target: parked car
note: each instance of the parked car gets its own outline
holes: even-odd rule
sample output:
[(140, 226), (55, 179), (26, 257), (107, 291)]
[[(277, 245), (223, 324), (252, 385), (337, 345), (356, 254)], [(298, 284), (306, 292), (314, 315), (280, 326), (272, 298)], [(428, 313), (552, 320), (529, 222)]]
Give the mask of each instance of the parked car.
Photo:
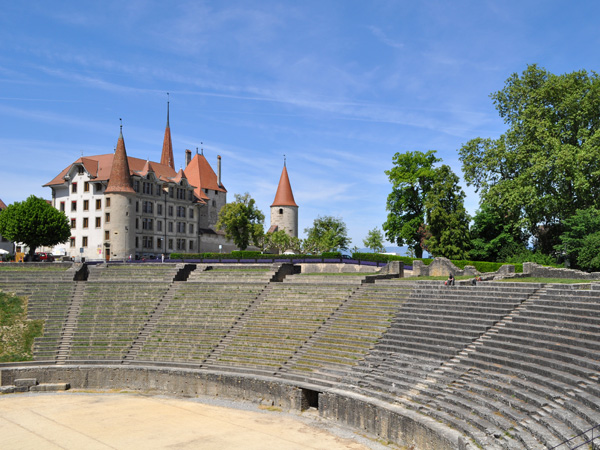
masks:
[(49, 262), (53, 262), (54, 260), (54, 258), (52, 254), (47, 253), (43, 252), (40, 252), (35, 254), (34, 261)]

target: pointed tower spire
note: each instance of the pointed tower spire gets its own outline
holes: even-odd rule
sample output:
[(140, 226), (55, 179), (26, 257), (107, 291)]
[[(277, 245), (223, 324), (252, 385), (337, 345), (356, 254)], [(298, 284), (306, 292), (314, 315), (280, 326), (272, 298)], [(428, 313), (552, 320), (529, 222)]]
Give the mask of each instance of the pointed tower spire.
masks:
[(120, 133), (113, 159), (109, 180), (105, 193), (135, 193), (132, 184), (127, 156), (122, 131), (122, 122), (120, 128)]
[(292, 206), (299, 207), (295, 202), (287, 170), (286, 162), (284, 158), (284, 165), (275, 198), (271, 206)]
[[(168, 99), (167, 105), (167, 121), (166, 126), (163, 143), (161, 158), (160, 163), (169, 166), (173, 169), (175, 169), (171, 136), (169, 120), (169, 108), (170, 102)], [(169, 98), (169, 93), (167, 93), (168, 98)]]

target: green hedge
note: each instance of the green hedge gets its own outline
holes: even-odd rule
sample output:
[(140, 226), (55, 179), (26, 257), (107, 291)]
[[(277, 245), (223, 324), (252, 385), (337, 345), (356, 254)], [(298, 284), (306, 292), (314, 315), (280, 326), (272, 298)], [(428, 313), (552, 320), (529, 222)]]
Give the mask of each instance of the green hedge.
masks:
[(414, 260), (418, 260), (423, 261), (424, 265), (428, 265), (434, 260), (426, 258), (421, 259), (402, 256), (394, 255), (390, 255), (375, 253), (361, 253), (357, 252), (352, 254), (352, 258), (363, 261), (383, 262), (396, 261), (401, 261), (408, 265), (412, 265)]

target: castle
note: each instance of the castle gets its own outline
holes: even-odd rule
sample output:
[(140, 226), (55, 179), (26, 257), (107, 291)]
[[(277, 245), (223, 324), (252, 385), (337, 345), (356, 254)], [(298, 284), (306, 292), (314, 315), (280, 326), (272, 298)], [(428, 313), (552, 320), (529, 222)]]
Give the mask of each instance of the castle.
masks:
[[(56, 248), (54, 252), (76, 258), (118, 260), (137, 258), (155, 258), (162, 254), (179, 253), (228, 252), (237, 248), (216, 226), (220, 209), (226, 204), (227, 192), (221, 180), (221, 156), (217, 156), (217, 173), (213, 170), (203, 153), (185, 151), (185, 169), (175, 170), (172, 141), (169, 120), (169, 106), (160, 163), (127, 156), (122, 127), (114, 154), (80, 157), (45, 185), (52, 189), (52, 205), (66, 214), (71, 224), (71, 238), (67, 244)], [(294, 201), (285, 164), (271, 212), (272, 226), (275, 215), (275, 230), (280, 227), (296, 237), (298, 230), (298, 207)]]

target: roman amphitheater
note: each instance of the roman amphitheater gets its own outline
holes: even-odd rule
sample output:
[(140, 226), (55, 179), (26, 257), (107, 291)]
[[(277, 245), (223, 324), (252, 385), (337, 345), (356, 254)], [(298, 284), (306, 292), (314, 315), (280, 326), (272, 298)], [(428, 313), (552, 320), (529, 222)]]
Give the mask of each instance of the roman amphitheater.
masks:
[[(328, 274), (304, 273), (297, 264), (273, 263), (265, 264), (146, 263), (85, 265), (55, 264), (4, 265), (0, 271), (0, 290), (28, 297), (28, 319), (44, 319), (43, 335), (34, 341), (34, 361), (0, 364), (1, 393), (30, 391), (24, 398), (39, 398), (40, 409), (48, 391), (71, 389), (98, 392), (142, 392), (160, 398), (215, 398), (250, 402), (283, 412), (311, 410), (322, 419), (396, 446), (414, 449), (556, 449), (592, 448), (588, 441), (600, 420), (600, 364), (596, 352), (600, 350), (600, 283), (558, 284), (493, 280), (447, 287), (440, 281), (395, 277), (378, 273)], [(19, 397), (11, 393), (2, 399)]]

